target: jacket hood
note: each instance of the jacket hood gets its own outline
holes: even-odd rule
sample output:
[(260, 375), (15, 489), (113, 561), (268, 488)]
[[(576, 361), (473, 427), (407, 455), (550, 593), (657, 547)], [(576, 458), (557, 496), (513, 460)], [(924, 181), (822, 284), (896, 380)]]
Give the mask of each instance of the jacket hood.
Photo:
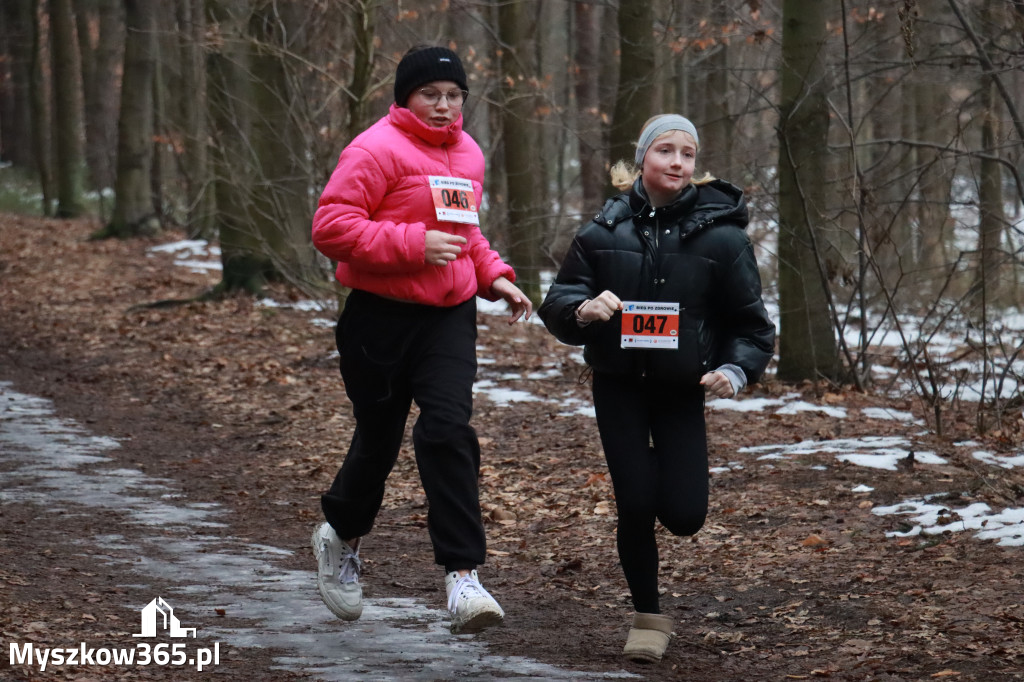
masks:
[(392, 124), (401, 130), (420, 139), (433, 146), (454, 145), (461, 139), (462, 132), (463, 117), (461, 113), (452, 123), (445, 127), (433, 127), (422, 121), (410, 110), (393, 103), (390, 108), (388, 118)]
[(653, 219), (681, 221), (681, 234), (685, 235), (695, 230), (704, 228), (726, 218), (732, 224), (745, 228), (750, 221), (743, 191), (731, 183), (717, 179), (705, 183), (688, 185), (673, 203), (656, 209), (652, 207), (639, 177), (629, 191), (609, 199), (594, 220), (609, 229), (627, 219), (643, 222)]

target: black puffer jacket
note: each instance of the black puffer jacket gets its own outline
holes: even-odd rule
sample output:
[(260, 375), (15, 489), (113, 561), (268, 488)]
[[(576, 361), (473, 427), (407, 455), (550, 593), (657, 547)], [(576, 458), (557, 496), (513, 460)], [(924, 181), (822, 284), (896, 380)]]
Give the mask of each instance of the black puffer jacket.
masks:
[[(749, 220), (742, 190), (722, 180), (687, 187), (673, 204), (652, 210), (639, 179), (630, 191), (608, 200), (597, 217), (580, 228), (556, 278), (538, 312), (548, 329), (562, 342), (572, 345), (585, 345), (584, 358), (596, 372), (638, 377), (645, 376), (668, 382), (697, 383), (703, 374), (726, 364), (737, 365), (746, 375), (748, 383), (757, 382), (773, 355), (775, 330), (761, 299), (761, 283), (752, 245), (744, 230)], [(680, 306), (680, 338), (678, 350), (620, 348), (621, 312), (607, 322), (579, 327), (573, 312), (586, 299), (595, 297), (608, 289), (624, 301), (678, 302)]]

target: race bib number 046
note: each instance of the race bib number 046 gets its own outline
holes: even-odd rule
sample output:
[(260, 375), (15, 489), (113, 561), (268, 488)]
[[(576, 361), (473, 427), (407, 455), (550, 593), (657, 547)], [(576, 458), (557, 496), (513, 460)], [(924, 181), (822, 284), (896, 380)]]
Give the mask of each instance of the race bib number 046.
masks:
[(467, 179), (441, 176), (429, 176), (428, 179), (437, 219), (443, 221), (479, 225), (479, 218), (473, 186), (471, 181)]
[(679, 304), (666, 302), (645, 302), (623, 301), (621, 336), (621, 348), (678, 349), (679, 331)]

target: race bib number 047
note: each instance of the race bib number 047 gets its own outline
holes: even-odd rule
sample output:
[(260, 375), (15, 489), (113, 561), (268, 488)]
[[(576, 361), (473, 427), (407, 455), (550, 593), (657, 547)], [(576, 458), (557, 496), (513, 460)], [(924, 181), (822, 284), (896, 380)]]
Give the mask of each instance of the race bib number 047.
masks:
[(473, 186), (471, 181), (467, 179), (441, 176), (429, 176), (428, 179), (437, 219), (443, 221), (479, 225), (479, 218)]
[(666, 302), (645, 302), (623, 301), (621, 336), (621, 348), (678, 349), (679, 331), (679, 304)]

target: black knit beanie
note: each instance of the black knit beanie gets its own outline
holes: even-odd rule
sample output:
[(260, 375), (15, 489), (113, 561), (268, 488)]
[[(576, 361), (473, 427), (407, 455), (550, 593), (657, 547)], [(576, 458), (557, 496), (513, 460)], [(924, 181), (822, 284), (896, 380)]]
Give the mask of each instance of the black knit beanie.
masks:
[(394, 90), (395, 102), (400, 106), (405, 107), (409, 96), (417, 88), (432, 81), (453, 81), (462, 89), (468, 91), (466, 75), (459, 57), (451, 50), (441, 47), (429, 47), (406, 53), (396, 69)]

